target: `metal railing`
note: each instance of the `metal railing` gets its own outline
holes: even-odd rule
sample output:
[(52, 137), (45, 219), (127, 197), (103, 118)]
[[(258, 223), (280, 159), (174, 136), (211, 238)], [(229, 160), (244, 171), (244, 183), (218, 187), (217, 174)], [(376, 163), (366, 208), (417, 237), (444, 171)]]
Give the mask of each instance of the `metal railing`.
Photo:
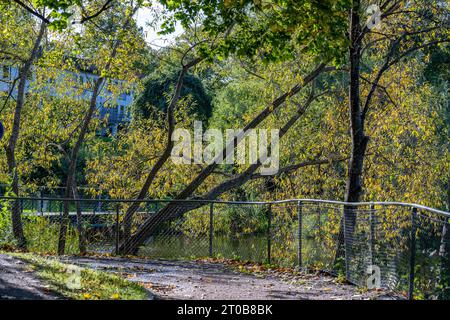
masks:
[[(131, 226), (131, 235), (139, 241), (138, 255), (152, 258), (173, 259), (188, 259), (210, 257), (238, 259), (298, 268), (304, 271), (319, 270), (334, 274), (362, 287), (372, 288), (379, 287), (389, 289), (409, 299), (448, 299), (450, 291), (450, 213), (420, 205), (397, 202), (377, 202), (349, 203), (328, 200), (298, 199), (275, 201), (228, 201), (195, 199), (189, 200), (143, 200), (26, 198), (0, 197), (1, 212), (10, 213), (13, 203), (19, 203), (29, 250), (40, 252), (56, 253), (60, 222), (67, 221), (66, 254), (80, 254), (80, 243), (85, 242), (87, 252), (104, 253), (118, 253), (121, 245), (129, 238), (124, 229), (124, 219), (131, 206), (135, 204)], [(65, 201), (68, 206), (68, 220), (63, 220), (63, 209)], [(170, 214), (160, 215), (169, 205), (177, 209)], [(150, 234), (143, 232), (143, 226), (148, 224), (153, 223)]]

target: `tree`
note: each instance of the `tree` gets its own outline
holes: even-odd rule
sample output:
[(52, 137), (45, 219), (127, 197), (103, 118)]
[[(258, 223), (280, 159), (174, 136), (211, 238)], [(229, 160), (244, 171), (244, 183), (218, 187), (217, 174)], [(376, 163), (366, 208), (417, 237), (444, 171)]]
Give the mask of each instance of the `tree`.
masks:
[[(374, 95), (378, 90), (384, 95), (383, 87), (379, 87), (380, 80), (386, 72), (405, 58), (419, 50), (446, 42), (448, 33), (448, 23), (446, 19), (441, 20), (446, 14), (446, 8), (440, 6), (439, 1), (433, 2), (416, 1), (412, 3), (400, 1), (385, 1), (380, 8), (381, 12), (381, 30), (371, 29), (362, 26), (360, 17), (363, 10), (362, 1), (353, 1), (353, 7), (351, 11), (351, 35), (352, 43), (349, 48), (350, 64), (349, 70), (350, 78), (350, 90), (349, 107), (351, 118), (350, 124), (352, 132), (352, 157), (350, 161), (345, 201), (356, 202), (360, 199), (362, 192), (361, 180), (364, 156), (366, 151), (368, 140), (364, 133), (365, 122), (372, 105)], [(369, 69), (373, 74), (372, 79), (368, 78), (369, 74), (363, 76), (360, 71), (364, 53), (371, 54), (374, 46), (378, 45), (384, 49), (381, 57), (384, 64), (375, 66)], [(369, 90), (363, 101), (361, 101), (361, 80), (369, 83)], [(414, 17), (423, 17), (418, 24)]]
[[(18, 43), (11, 42), (8, 38), (8, 32), (12, 31), (5, 28), (5, 49), (1, 53), (9, 58), (20, 61), (19, 76), (14, 82), (6, 100), (12, 95), (16, 81), (18, 81), (16, 104), (14, 113), (14, 117), (8, 144), (5, 147), (9, 172), (12, 178), (11, 188), (14, 195), (19, 197), (19, 179), (17, 169), (17, 164), (15, 155), (17, 142), (20, 134), (21, 118), (25, 102), (25, 97), (27, 82), (31, 75), (33, 65), (35, 61), (42, 52), (41, 44), (47, 31), (48, 27), (59, 30), (64, 29), (67, 25), (67, 20), (70, 15), (67, 11), (72, 4), (65, 1), (47, 1), (41, 2), (37, 8), (30, 7), (21, 1), (17, 0), (15, 4), (5, 3), (1, 3), (2, 9), (10, 10), (2, 19), (14, 19), (14, 21), (7, 21), (7, 24), (21, 22), (25, 22), (30, 26), (39, 29), (35, 33), (37, 36), (30, 42), (24, 41), (19, 44), (25, 44), (24, 47), (17, 50)], [(19, 201), (15, 201), (12, 210), (12, 221), (14, 234), (18, 242), (19, 247), (25, 248), (26, 244), (23, 232), (23, 228), (21, 218), (21, 210)], [(91, 15), (86, 13), (90, 12), (92, 3), (90, 3), (87, 10), (84, 6), (80, 5), (82, 18), (81, 21), (84, 22), (98, 16), (102, 12), (108, 9), (109, 5), (103, 7), (95, 13)], [(22, 31), (30, 28), (25, 28), (21, 25)], [(33, 16), (37, 18), (37, 21), (31, 18)], [(20, 17), (21, 12), (24, 18)], [(11, 37), (11, 39), (16, 39), (16, 37)], [(24, 9), (19, 11), (17, 8)]]
[(30, 5), (20, 0), (13, 0), (17, 5), (21, 7), (30, 14), (34, 16), (44, 23), (50, 26), (51, 28), (61, 30), (72, 24), (83, 24), (91, 20), (96, 18), (104, 12), (115, 6), (118, 1), (112, 0), (105, 0), (105, 2), (93, 1), (83, 2), (72, 0), (44, 0), (32, 5)]
[[(78, 198), (76, 183), (76, 171), (79, 153), (97, 107), (97, 100), (101, 92), (103, 86), (108, 77), (114, 78), (121, 73), (120, 65), (124, 57), (125, 49), (137, 51), (140, 47), (136, 45), (135, 38), (136, 30), (133, 26), (133, 17), (137, 10), (142, 6), (141, 2), (134, 3), (133, 0), (130, 4), (124, 3), (117, 11), (106, 17), (103, 22), (104, 38), (113, 40), (103, 44), (98, 51), (92, 54), (97, 58), (102, 57), (106, 54), (106, 59), (101, 58), (96, 65), (96, 71), (98, 75), (94, 81), (88, 109), (81, 123), (72, 147), (67, 151), (69, 164), (66, 175), (65, 198)], [(65, 248), (67, 228), (69, 221), (69, 201), (64, 201), (63, 218), (61, 222), (58, 245), (58, 254), (64, 254)], [(94, 27), (86, 30), (84, 36), (94, 41), (98, 41), (97, 24)], [(79, 224), (81, 219), (80, 209), (77, 209), (78, 214)], [(117, 24), (122, 27), (116, 28)], [(88, 61), (88, 63), (93, 63), (93, 61)]]
[[(123, 242), (121, 246), (121, 251), (125, 253), (135, 252), (140, 245), (144, 242), (146, 237), (152, 233), (160, 222), (164, 221), (168, 218), (172, 218), (177, 217), (190, 210), (195, 209), (195, 205), (181, 206), (176, 203), (170, 203), (155, 215), (145, 221), (134, 235)], [(299, 92), (303, 87), (313, 81), (324, 69), (324, 65), (320, 65), (307, 75), (304, 80), (303, 85), (297, 85), (273, 101), (249, 123), (243, 128), (244, 132), (254, 128), (264, 120), (287, 100), (287, 98), (292, 96)], [(205, 199), (213, 199), (224, 192), (248, 181), (256, 170), (260, 167), (261, 163), (249, 166), (246, 171), (236, 177), (217, 186), (207, 195), (205, 195)], [(174, 199), (185, 199), (193, 194), (199, 187), (214, 171), (218, 167), (217, 163), (212, 163), (203, 169)], [(303, 113), (301, 108), (298, 113), (286, 122), (280, 132), (284, 132), (290, 129), (293, 125)], [(237, 146), (237, 138), (234, 138), (232, 142), (233, 146)], [(308, 99), (307, 106), (313, 101)], [(226, 154), (225, 148), (221, 154)]]
[[(261, 56), (264, 61), (282, 60), (293, 56), (293, 48), (301, 48), (301, 53), (315, 52), (318, 61), (338, 60), (336, 55), (346, 40), (342, 37), (343, 27), (343, 18), (342, 11), (332, 11), (334, 7), (346, 7), (347, 1), (320, 4), (305, 2), (297, 5), (292, 0), (282, 4), (275, 2), (262, 6), (251, 1), (245, 1), (231, 4), (227, 2), (213, 3), (206, 1), (193, 2), (185, 1), (162, 1), (169, 11), (174, 13), (172, 17), (179, 20), (186, 29), (195, 24), (201, 11), (203, 32), (215, 40), (213, 46), (209, 41), (203, 40), (194, 44), (201, 56), (194, 61), (200, 61), (206, 57), (211, 60), (213, 56), (226, 56), (233, 53), (251, 57)], [(126, 235), (121, 247), (121, 252), (128, 253), (136, 251), (138, 247), (152, 232), (157, 224), (169, 217), (177, 216), (187, 211), (174, 204), (170, 204), (153, 217), (147, 220), (130, 239), (129, 235), (132, 213), (139, 206), (137, 201), (128, 209), (125, 221)], [(257, 126), (290, 98), (315, 79), (325, 68), (325, 63), (319, 63), (317, 67), (305, 77), (303, 82), (296, 85), (274, 100), (245, 126), (244, 132)], [(218, 165), (214, 163), (205, 167), (174, 199), (185, 199), (191, 196), (199, 187), (216, 169)], [(169, 157), (172, 144), (168, 142), (168, 146), (149, 176), (137, 199), (143, 199), (159, 170)], [(246, 182), (260, 164), (249, 168), (233, 185)], [(169, 14), (164, 26), (167, 32), (173, 31), (174, 22)], [(299, 117), (295, 116), (285, 124), (287, 131)], [(171, 136), (173, 125), (169, 125), (168, 141)], [(231, 142), (234, 148), (237, 144), (237, 137)], [(311, 30), (310, 25), (316, 26)]]
[[(21, 42), (26, 44), (17, 51), (13, 50), (18, 44), (6, 38), (3, 40), (5, 44), (4, 48), (0, 53), (10, 59), (15, 63), (19, 63), (19, 75), (17, 79), (13, 84), (7, 99), (7, 101), (12, 94), (16, 81), (18, 81), (17, 93), (13, 120), (9, 137), (8, 143), (4, 146), (7, 158), (8, 171), (11, 178), (11, 191), (15, 196), (19, 196), (19, 179), (17, 169), (16, 154), (16, 148), (20, 133), (22, 111), (24, 107), (27, 82), (31, 74), (33, 64), (40, 54), (41, 46), (41, 41), (43, 40), (47, 27), (46, 23), (41, 21), (37, 23), (30, 18), (22, 19), (18, 17), (16, 8), (11, 8), (6, 17), (15, 19), (15, 21), (24, 20), (29, 30), (35, 28), (39, 31), (36, 32), (37, 36), (33, 38), (22, 34), (28, 42)], [(13, 232), (20, 248), (25, 248), (26, 245), (21, 218), (21, 210), (19, 201), (14, 201), (12, 209), (12, 220)]]
[[(178, 74), (176, 71), (168, 70), (157, 70), (145, 78), (143, 83), (144, 89), (135, 100), (133, 104), (133, 114), (139, 117), (148, 118), (158, 111), (167, 111), (167, 106), (166, 95), (173, 89), (173, 85), (176, 84)], [(183, 87), (181, 91), (180, 98), (190, 95), (192, 98), (193, 107), (192, 112), (200, 115), (202, 119), (207, 120), (211, 114), (211, 99), (208, 94), (207, 94), (200, 78), (190, 74), (186, 74)]]
[[(181, 90), (182, 90), (185, 77), (190, 68), (192, 68), (201, 62), (204, 59), (197, 57), (198, 58), (193, 58), (188, 62), (184, 62), (185, 55), (193, 48), (191, 46), (183, 55), (181, 59), (181, 68), (175, 88), (167, 109), (167, 138), (165, 147), (163, 151), (149, 173), (136, 199), (140, 200), (144, 199), (148, 192), (158, 173), (169, 158), (171, 154), (174, 144), (172, 137), (175, 127), (174, 110), (181, 96)], [(134, 202), (127, 210), (123, 223), (124, 227), (124, 239), (130, 239), (132, 221), (134, 213), (135, 213), (139, 206), (139, 202)]]
[[(361, 20), (364, 2), (360, 0), (353, 0), (349, 13), (350, 24), (349, 31), (350, 44), (349, 49), (349, 109), (352, 143), (351, 156), (349, 164), (345, 198), (346, 202), (360, 202), (363, 190), (362, 182), (363, 174), (363, 165), (369, 138), (365, 133), (366, 117), (372, 106), (374, 94), (379, 90), (383, 90), (379, 85), (380, 80), (387, 71), (400, 62), (406, 57), (422, 49), (448, 41), (448, 8), (439, 1), (405, 1), (387, 0), (381, 6), (373, 19), (380, 20), (382, 30), (375, 30), (371, 24), (363, 26)], [(372, 68), (374, 76), (363, 77), (361, 72), (364, 53), (371, 54), (373, 46), (379, 46), (384, 49), (382, 55), (383, 64)], [(345, 226), (343, 231), (345, 239), (352, 239), (356, 221), (356, 213), (348, 206), (344, 213)], [(361, 82), (364, 78), (369, 84), (368, 94), (362, 99), (361, 92)], [(347, 265), (349, 265), (351, 257), (349, 242), (345, 241)]]

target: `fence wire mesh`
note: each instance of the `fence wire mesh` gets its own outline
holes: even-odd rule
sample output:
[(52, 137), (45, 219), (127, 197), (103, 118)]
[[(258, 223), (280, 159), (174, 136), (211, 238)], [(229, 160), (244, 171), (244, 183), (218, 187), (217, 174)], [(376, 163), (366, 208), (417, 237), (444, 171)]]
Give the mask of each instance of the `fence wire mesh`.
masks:
[[(138, 255), (154, 259), (192, 259), (209, 257), (244, 260), (298, 268), (304, 271), (321, 270), (337, 275), (357, 285), (371, 289), (379, 287), (391, 290), (405, 297), (420, 299), (450, 299), (450, 237), (449, 216), (425, 209), (407, 205), (381, 204), (348, 205), (324, 201), (298, 200), (268, 203), (258, 202), (242, 202), (180, 201), (175, 204), (165, 200), (151, 200), (145, 201), (92, 199), (86, 200), (72, 200), (41, 198), (0, 198), (1, 210), (0, 245), (12, 239), (12, 225), (6, 225), (14, 211), (18, 210), (22, 218), (28, 250), (35, 252), (57, 254), (61, 225), (66, 225), (65, 254), (93, 253), (98, 254), (117, 254), (125, 240), (137, 233), (151, 221), (152, 230), (139, 245)], [(165, 216), (159, 218), (158, 213), (171, 204), (175, 209)], [(132, 218), (128, 228), (126, 222), (131, 213)]]

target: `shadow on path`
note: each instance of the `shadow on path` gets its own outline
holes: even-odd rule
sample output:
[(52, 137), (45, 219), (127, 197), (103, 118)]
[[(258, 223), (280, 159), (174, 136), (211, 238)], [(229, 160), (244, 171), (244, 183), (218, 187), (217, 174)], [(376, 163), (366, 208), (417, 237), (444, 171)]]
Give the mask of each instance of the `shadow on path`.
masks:
[(35, 276), (33, 272), (27, 269), (27, 265), (18, 259), (12, 257), (4, 254), (0, 254), (0, 300), (8, 300), (12, 299), (27, 300), (44, 300), (42, 299), (51, 300), (58, 299), (58, 296), (50, 292), (46, 286)]

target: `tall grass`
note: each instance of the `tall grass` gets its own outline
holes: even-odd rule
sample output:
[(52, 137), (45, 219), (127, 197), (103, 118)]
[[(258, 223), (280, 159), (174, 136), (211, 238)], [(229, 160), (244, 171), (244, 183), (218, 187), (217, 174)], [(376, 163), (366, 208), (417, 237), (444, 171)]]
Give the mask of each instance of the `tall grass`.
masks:
[[(29, 216), (24, 219), (24, 232), (27, 242), (28, 251), (37, 253), (56, 254), (57, 250), (59, 234), (59, 223), (52, 223), (45, 217), (33, 216)], [(78, 243), (78, 232), (72, 225), (68, 225), (67, 229), (66, 244), (66, 254), (79, 254)]]
[[(59, 223), (51, 223), (46, 217), (32, 216), (23, 216), (23, 222), (24, 234), (26, 239), (27, 249), (31, 252), (39, 253), (56, 254), (59, 235)], [(12, 230), (11, 213), (10, 206), (8, 201), (0, 201), (0, 247), (7, 248), (14, 247), (16, 244)], [(67, 235), (66, 254), (76, 254), (79, 252), (78, 247), (78, 234), (75, 228), (69, 225)]]
[(0, 247), (14, 246), (15, 244), (12, 228), (11, 211), (9, 210), (9, 206), (7, 201), (0, 201)]

